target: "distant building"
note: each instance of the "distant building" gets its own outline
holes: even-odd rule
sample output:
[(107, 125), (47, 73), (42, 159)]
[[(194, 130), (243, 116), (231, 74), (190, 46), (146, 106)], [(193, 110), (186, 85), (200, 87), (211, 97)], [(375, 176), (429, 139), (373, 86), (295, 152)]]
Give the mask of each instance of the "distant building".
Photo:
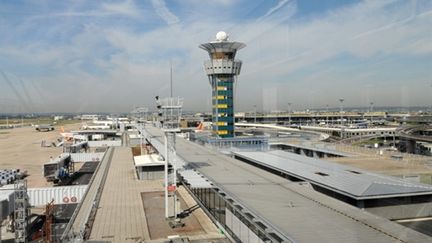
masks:
[(54, 121), (63, 120), (64, 118), (64, 116), (54, 116)]
[(92, 114), (84, 114), (82, 115), (81, 116), (81, 120), (98, 120), (99, 116), (100, 115)]

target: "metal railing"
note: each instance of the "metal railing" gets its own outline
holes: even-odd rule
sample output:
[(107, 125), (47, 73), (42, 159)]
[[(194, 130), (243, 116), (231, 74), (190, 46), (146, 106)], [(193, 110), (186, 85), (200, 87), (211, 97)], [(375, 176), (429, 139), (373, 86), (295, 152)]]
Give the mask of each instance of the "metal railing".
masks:
[[(73, 241), (77, 239), (82, 240), (84, 239), (85, 233), (90, 215), (93, 210), (98, 207), (100, 196), (101, 195), (109, 167), (112, 157), (114, 148), (110, 147), (106, 152), (100, 163), (96, 169), (90, 181), (86, 191), (81, 201), (78, 205), (73, 214), (61, 238), (61, 242), (69, 242)], [(98, 172), (102, 172), (101, 174)]]

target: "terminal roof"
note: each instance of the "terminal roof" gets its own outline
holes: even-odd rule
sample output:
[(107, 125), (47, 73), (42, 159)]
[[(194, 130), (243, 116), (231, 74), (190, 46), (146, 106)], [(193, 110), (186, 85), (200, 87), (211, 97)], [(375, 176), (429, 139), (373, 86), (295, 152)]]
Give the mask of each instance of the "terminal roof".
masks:
[(282, 171), (293, 176), (323, 187), (340, 193), (357, 200), (362, 199), (382, 198), (391, 197), (417, 195), (428, 194), (432, 194), (432, 186), (424, 184), (409, 182), (399, 178), (381, 175), (351, 167), (319, 159), (312, 158), (284, 151), (277, 150), (266, 152), (235, 152), (234, 154), (238, 156), (266, 166), (272, 168)]
[[(307, 183), (294, 183), (283, 178), (248, 164), (221, 154), (213, 150), (183, 139), (178, 139), (176, 144), (177, 156), (182, 158), (187, 163), (189, 168), (193, 168), (203, 176), (217, 189), (222, 191), (249, 212), (258, 221), (262, 222), (271, 227), (268, 229), (281, 234), (298, 242), (392, 242), (396, 241), (423, 242), (430, 242), (430, 237), (382, 218), (369, 213), (310, 189)], [(160, 129), (147, 125), (145, 131), (150, 138), (150, 142), (163, 152), (163, 133)], [(310, 232), (319, 232), (315, 234)]]

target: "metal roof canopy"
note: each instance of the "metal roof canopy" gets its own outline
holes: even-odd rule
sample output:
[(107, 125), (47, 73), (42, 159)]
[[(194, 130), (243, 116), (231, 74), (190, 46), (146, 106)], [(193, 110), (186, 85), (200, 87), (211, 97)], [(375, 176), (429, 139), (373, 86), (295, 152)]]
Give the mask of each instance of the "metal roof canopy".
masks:
[(309, 182), (316, 185), (332, 190), (349, 197), (359, 200), (366, 199), (387, 198), (404, 196), (425, 195), (432, 195), (432, 186), (418, 183), (414, 183), (393, 177), (376, 174), (349, 166), (341, 165), (323, 160), (307, 157), (284, 151), (270, 151), (268, 152), (234, 152), (234, 155), (269, 168), (274, 169)]
[(164, 166), (165, 164), (166, 163), (162, 160), (159, 160), (159, 155), (157, 154), (144, 154), (146, 155), (133, 156), (135, 167), (139, 167), (158, 166)]
[(44, 164), (45, 165), (52, 164), (56, 164), (64, 160), (71, 158), (71, 157), (70, 153), (63, 153), (61, 154), (57, 157), (50, 158), (52, 159)]
[(342, 152), (335, 150), (333, 150), (326, 148), (321, 147), (309, 146), (302, 144), (294, 144), (282, 142), (273, 142), (269, 144), (272, 145), (283, 145), (291, 147), (296, 148), (304, 149), (319, 152), (329, 154), (331, 154), (343, 157), (352, 157), (355, 155), (348, 153)]
[(181, 177), (183, 177), (183, 180), (190, 184), (191, 188), (213, 188), (214, 186), (204, 177), (196, 171), (191, 169), (187, 169), (185, 170), (180, 170), (178, 171)]

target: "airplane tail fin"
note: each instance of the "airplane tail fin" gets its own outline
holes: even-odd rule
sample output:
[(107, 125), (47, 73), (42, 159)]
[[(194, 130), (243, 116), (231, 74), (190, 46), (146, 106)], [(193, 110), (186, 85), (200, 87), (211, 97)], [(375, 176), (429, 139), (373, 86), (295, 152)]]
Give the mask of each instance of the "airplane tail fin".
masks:
[(204, 128), (203, 124), (204, 123), (200, 122), (197, 127), (197, 130), (203, 130)]

